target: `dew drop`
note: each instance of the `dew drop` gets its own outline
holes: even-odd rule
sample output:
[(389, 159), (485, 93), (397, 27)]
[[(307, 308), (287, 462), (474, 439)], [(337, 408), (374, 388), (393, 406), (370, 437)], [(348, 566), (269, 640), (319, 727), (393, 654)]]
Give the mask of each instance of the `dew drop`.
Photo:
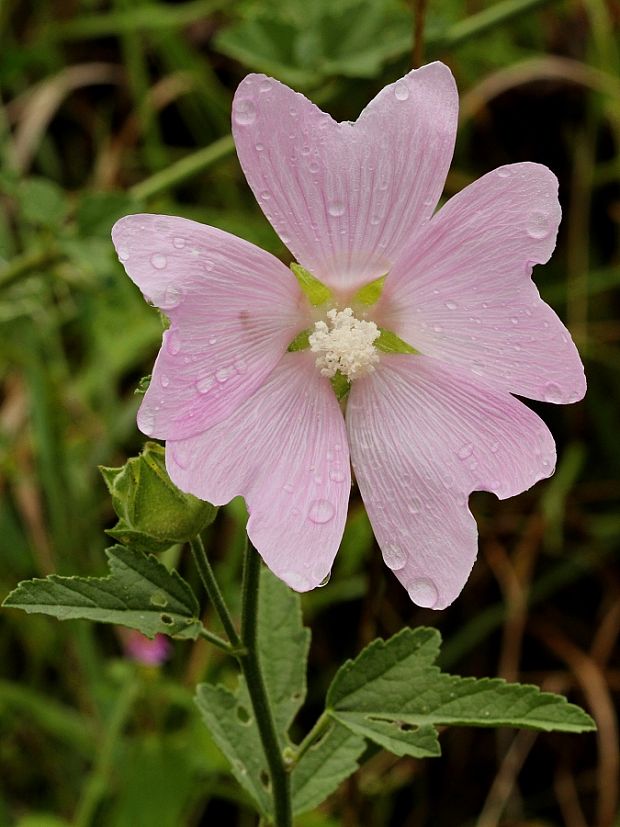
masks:
[(432, 608), (436, 605), (438, 598), (438, 591), (434, 583), (429, 578), (416, 578), (411, 583), (407, 590), (412, 601), (421, 607), (428, 608)]
[(400, 570), (405, 566), (406, 560), (406, 553), (398, 546), (393, 544), (389, 544), (382, 549), (384, 562), (392, 570)]
[(117, 251), (118, 257), (121, 262), (127, 261), (129, 258), (129, 252), (126, 248), (122, 247), (119, 247)]
[(308, 514), (308, 518), (313, 522), (317, 524), (323, 524), (329, 522), (334, 517), (335, 511), (334, 506), (327, 500), (323, 499), (319, 499), (312, 502)]
[(331, 576), (331, 570), (318, 584), (319, 589), (320, 588), (324, 587), (329, 583)]
[(339, 201), (335, 201), (330, 203), (328, 207), (328, 213), (333, 217), (338, 217), (344, 215), (345, 209), (343, 202)]
[(550, 382), (545, 384), (543, 390), (544, 400), (547, 402), (556, 404), (561, 402), (563, 398), (563, 393), (561, 387), (556, 383)]
[(291, 483), (287, 483), (283, 486), (283, 490), (288, 493), (293, 493), (294, 489), (294, 487)]
[(453, 310), (457, 309), (458, 305), (455, 301), (451, 300), (449, 300), (445, 302), (446, 309)]
[(443, 331), (443, 327), (440, 325), (437, 324), (433, 326), (433, 328), (434, 332), (439, 333)]
[(316, 174), (320, 169), (320, 165), (318, 161), (314, 160), (309, 163), (308, 167), (311, 173)]
[(340, 483), (345, 481), (346, 477), (345, 473), (341, 469), (332, 469), (329, 473), (329, 478), (334, 482)]
[(266, 190), (261, 192), (259, 198), (262, 200), (269, 200), (271, 197), (271, 193)]
[(467, 444), (458, 449), (457, 455), (459, 459), (464, 460), (468, 458), (472, 455), (473, 451), (473, 444)]
[(498, 177), (502, 178), (506, 178), (510, 177), (511, 173), (509, 169), (505, 167), (501, 167), (497, 169), (497, 173)]
[(252, 100), (248, 98), (241, 98), (236, 103), (234, 111), (234, 119), (236, 123), (243, 126), (252, 124), (256, 119), (256, 109)]
[(215, 266), (213, 261), (207, 258), (204, 262), (204, 268), (207, 272), (211, 272), (214, 268), (214, 266)]
[(511, 324), (516, 325), (514, 326), (518, 325), (519, 321), (520, 320), (516, 317), (511, 317), (510, 320)]
[(409, 87), (407, 81), (402, 79), (395, 84), (394, 89), (394, 94), (397, 100), (402, 101), (406, 101), (409, 97)]
[(535, 239), (543, 239), (548, 236), (551, 230), (550, 223), (550, 218), (547, 213), (539, 210), (535, 210), (529, 215), (526, 227), (526, 230), (529, 236)]
[(224, 367), (217, 369), (215, 376), (218, 383), (222, 384), (226, 382), (230, 376), (230, 372), (228, 368)]
[(491, 452), (495, 454), (496, 453), (498, 452), (499, 448), (500, 447), (499, 442), (493, 442), (490, 447)]
[(154, 413), (150, 410), (142, 408), (139, 412), (138, 417), (138, 425), (140, 429), (146, 436), (150, 436), (153, 434), (155, 425), (154, 417)]
[(407, 507), (410, 514), (415, 515), (419, 513), (421, 509), (422, 505), (421, 501), (417, 497), (413, 497)]
[(158, 607), (165, 608), (168, 604), (168, 599), (163, 591), (157, 590), (150, 595), (149, 602), (153, 605)]
[(178, 332), (175, 330), (169, 330), (167, 334), (166, 341), (166, 348), (170, 354), (174, 356), (180, 352), (181, 348), (181, 341)]
[(173, 239), (173, 244), (174, 248), (178, 249), (182, 249), (186, 246), (186, 242), (185, 238), (181, 237), (176, 237), (174, 238)]
[(213, 387), (214, 381), (213, 376), (207, 376), (203, 377), (196, 382), (196, 387), (199, 393), (205, 395)]
[(261, 143), (257, 143), (255, 146), (256, 151), (261, 152), (264, 150), (264, 145)]
[(269, 92), (273, 86), (273, 80), (266, 78), (261, 81), (259, 87), (259, 91), (263, 93)]
[(160, 380), (161, 386), (165, 388), (169, 386), (170, 382), (170, 380), (168, 376), (164, 375), (162, 375)]
[(155, 269), (161, 270), (166, 268), (167, 264), (167, 260), (166, 256), (160, 253), (155, 253), (150, 257), (150, 261), (152, 265)]
[(210, 345), (215, 345), (217, 342), (217, 337), (213, 336), (208, 339)]
[(162, 309), (172, 309), (178, 306), (181, 302), (184, 296), (183, 289), (179, 286), (173, 285), (166, 288), (163, 299), (162, 305)]

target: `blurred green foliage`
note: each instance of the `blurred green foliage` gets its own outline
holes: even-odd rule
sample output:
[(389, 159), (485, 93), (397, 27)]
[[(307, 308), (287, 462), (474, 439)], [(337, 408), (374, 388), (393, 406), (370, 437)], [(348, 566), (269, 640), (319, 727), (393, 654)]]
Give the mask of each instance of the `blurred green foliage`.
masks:
[[(2, 0), (0, 18), (0, 598), (21, 579), (49, 574), (105, 574), (105, 530), (114, 524), (112, 505), (96, 466), (120, 465), (140, 449), (134, 388), (151, 365), (161, 336), (161, 321), (126, 277), (113, 252), (108, 233), (118, 216), (142, 210), (183, 215), (232, 231), (290, 261), (245, 185), (229, 135), (230, 102), (238, 81), (249, 71), (266, 71), (302, 90), (339, 119), (354, 119), (373, 94), (411, 66), (413, 13), (425, 4), (400, 0), (183, 0)], [(618, 748), (613, 696), (620, 686), (613, 652), (620, 629), (620, 579), (613, 564), (620, 542), (619, 497), (620, 326), (618, 318), (620, 191), (620, 14), (607, 0), (444, 0), (427, 5), (423, 40), (425, 60), (444, 59), (455, 73), (462, 95), (461, 127), (446, 196), (498, 164), (530, 159), (548, 164), (560, 178), (564, 218), (553, 262), (534, 273), (541, 291), (568, 323), (586, 361), (590, 392), (584, 404), (561, 410), (535, 405), (558, 439), (560, 463), (555, 477), (523, 496), (501, 504), (485, 494), (472, 497), (481, 530), (481, 558), (460, 601), (440, 615), (416, 609), (381, 564), (365, 514), (355, 493), (343, 546), (329, 586), (304, 597), (306, 620), (312, 624), (311, 693), (301, 719), (308, 720), (340, 662), (377, 634), (390, 635), (406, 624), (436, 624), (446, 640), (442, 663), (466, 674), (501, 674), (566, 692), (605, 724), (602, 737), (538, 736), (450, 732), (442, 743), (444, 759), (431, 765), (378, 753), (320, 812), (299, 818), (299, 827), (398, 827), (523, 824), (612, 826), (618, 811)], [(126, 827), (222, 824), (249, 827), (255, 819), (193, 707), (193, 686), (202, 679), (230, 680), (223, 657), (203, 642), (177, 641), (169, 663), (157, 670), (129, 661), (114, 630), (5, 611), (0, 619), (0, 824), (22, 827)], [(237, 603), (245, 507), (235, 500), (203, 534), (231, 606)], [(179, 567), (198, 590), (198, 582), (179, 545), (160, 558)]]

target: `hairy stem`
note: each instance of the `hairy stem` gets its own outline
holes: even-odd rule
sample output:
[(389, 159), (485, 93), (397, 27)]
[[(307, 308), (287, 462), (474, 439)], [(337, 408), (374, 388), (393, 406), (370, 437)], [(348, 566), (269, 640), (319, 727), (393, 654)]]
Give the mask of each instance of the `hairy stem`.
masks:
[(240, 648), (242, 643), (222, 594), (207, 556), (201, 538), (198, 536), (189, 542), (194, 560), (198, 569), (200, 577), (210, 600), (234, 649)]

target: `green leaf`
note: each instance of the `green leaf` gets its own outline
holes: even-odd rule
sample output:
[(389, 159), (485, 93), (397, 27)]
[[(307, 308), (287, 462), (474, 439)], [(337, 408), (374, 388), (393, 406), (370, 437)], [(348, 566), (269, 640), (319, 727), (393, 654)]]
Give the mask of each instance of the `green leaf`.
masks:
[(387, 353), (405, 353), (416, 354), (420, 352), (418, 351), (392, 332), (381, 328), (380, 336), (374, 343), (378, 350)]
[(62, 188), (54, 182), (45, 178), (32, 177), (24, 180), (19, 186), (17, 193), (18, 200), (24, 220), (33, 224), (48, 227), (56, 227), (61, 223), (67, 212), (68, 206), (66, 197)]
[(309, 347), (309, 337), (312, 331), (311, 329), (305, 329), (298, 334), (289, 345), (287, 349), (290, 352), (294, 352), (304, 350)]
[(290, 267), (298, 281), (302, 290), (312, 305), (317, 306), (325, 303), (330, 300), (332, 294), (328, 287), (317, 279), (307, 270), (297, 263), (291, 263)]
[(338, 371), (330, 380), (333, 389), (339, 402), (346, 397), (350, 390), (350, 382), (345, 376)]
[(86, 191), (81, 197), (77, 205), (75, 215), (77, 229), (80, 236), (87, 238), (94, 236), (109, 239), (111, 229), (115, 221), (127, 214), (140, 212), (141, 205), (139, 201), (122, 192), (94, 191)]
[(365, 740), (334, 721), (321, 739), (304, 753), (292, 771), (291, 784), (294, 814), (298, 814), (315, 808), (338, 787), (340, 783), (359, 768), (358, 760), (366, 747)]
[(255, 800), (262, 814), (267, 816), (271, 814), (271, 797), (268, 786), (268, 768), (252, 708), (246, 698), (239, 698), (240, 688), (234, 693), (222, 685), (201, 684), (197, 687), (196, 704), (215, 742), (230, 763), (233, 774), (239, 783)]
[(266, 687), (272, 706), (277, 732), (283, 746), (289, 743), (287, 734), (292, 721), (303, 704), (306, 694), (306, 666), (310, 642), (310, 630), (303, 626), (300, 597), (264, 566), (261, 568), (258, 616), (259, 620), (258, 649)]
[(353, 303), (358, 302), (370, 306), (376, 303), (380, 297), (382, 292), (387, 274), (384, 275), (366, 284), (358, 290), (352, 299)]
[(111, 574), (105, 578), (52, 576), (23, 582), (4, 600), (3, 606), (22, 609), (28, 613), (42, 613), (56, 617), (61, 620), (81, 619), (118, 624), (136, 629), (151, 638), (160, 633), (181, 638), (197, 639), (201, 628), (198, 603), (190, 587), (175, 570), (171, 572), (155, 558), (133, 549), (116, 546), (106, 550)]
[(433, 741), (429, 728), (440, 725), (507, 726), (550, 731), (579, 732), (595, 729), (594, 722), (582, 709), (569, 703), (560, 695), (543, 692), (533, 686), (507, 683), (500, 679), (463, 678), (443, 673), (433, 664), (439, 652), (441, 639), (438, 630), (423, 628), (413, 630), (406, 628), (387, 641), (376, 639), (353, 661), (349, 661), (341, 667), (328, 691), (327, 708), (333, 717), (353, 732), (368, 738), (397, 753), (417, 756), (437, 754), (437, 745)]

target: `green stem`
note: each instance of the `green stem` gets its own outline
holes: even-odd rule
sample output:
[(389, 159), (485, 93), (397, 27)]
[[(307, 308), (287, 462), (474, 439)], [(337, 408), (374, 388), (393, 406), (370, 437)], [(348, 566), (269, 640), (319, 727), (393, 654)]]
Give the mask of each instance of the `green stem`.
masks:
[(257, 642), (258, 627), (257, 623), (260, 570), (260, 556), (248, 541), (245, 553), (243, 577), (241, 635), (248, 654), (239, 658), (252, 704), (266, 759), (269, 767), (276, 827), (292, 827), (292, 814), (290, 784), (290, 777), (284, 763), (260, 663)]
[(183, 158), (165, 169), (154, 174), (140, 183), (133, 186), (130, 190), (130, 195), (139, 200), (147, 199), (161, 192), (172, 188), (178, 184), (194, 176), (223, 158), (233, 153), (234, 145), (231, 134), (218, 139), (208, 146)]
[(293, 764), (297, 763), (307, 751), (320, 737), (330, 725), (332, 720), (328, 712), (324, 711), (317, 720), (314, 726), (297, 747), (294, 754)]
[(202, 581), (208, 596), (218, 616), (234, 650), (240, 649), (242, 643), (222, 594), (207, 556), (201, 538), (198, 536), (190, 542), (191, 550)]
[(242, 655), (246, 653), (245, 647), (237, 647), (233, 646), (219, 636), (204, 628), (200, 629), (200, 635), (202, 638), (226, 653), (235, 656)]
[(114, 762), (114, 755), (116, 746), (125, 726), (139, 690), (139, 684), (132, 678), (125, 684), (117, 698), (115, 706), (109, 719), (106, 723), (106, 733), (97, 757), (93, 771), (88, 779), (77, 807), (76, 813), (73, 821), (74, 827), (88, 827), (92, 824), (99, 804), (109, 789), (110, 777)]

